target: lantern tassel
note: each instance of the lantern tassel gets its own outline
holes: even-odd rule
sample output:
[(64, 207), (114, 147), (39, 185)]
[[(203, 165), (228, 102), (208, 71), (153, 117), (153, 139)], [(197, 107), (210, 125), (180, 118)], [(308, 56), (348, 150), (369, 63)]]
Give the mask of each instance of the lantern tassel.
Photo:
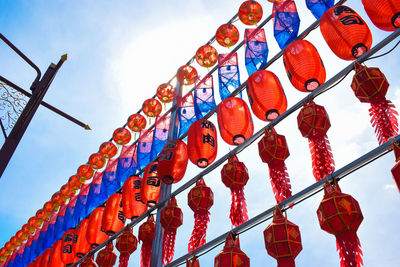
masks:
[(127, 267), (129, 262), (130, 254), (128, 253), (121, 253), (119, 259), (119, 267)]
[(231, 190), (232, 200), (230, 212), (230, 217), (232, 224), (236, 227), (241, 224), (247, 221), (248, 220), (247, 207), (245, 198), (243, 188), (238, 188), (240, 189), (235, 189)]
[(176, 228), (172, 229), (166, 229), (164, 233), (163, 252), (163, 264), (165, 265), (169, 264), (172, 260), (174, 255), (174, 251), (176, 232)]
[(194, 227), (188, 246), (188, 251), (189, 253), (194, 250), (201, 246), (205, 243), (206, 239), (206, 235), (207, 225), (210, 220), (209, 217), (210, 212), (209, 214), (208, 210), (207, 212), (196, 212), (194, 215), (195, 220)]
[(295, 261), (293, 257), (281, 257), (283, 258), (278, 258), (277, 261), (277, 267), (295, 267)]
[(338, 249), (341, 261), (341, 267), (359, 267), (363, 266), (362, 254), (361, 245), (356, 233), (357, 232), (351, 231), (345, 231), (336, 235), (337, 245), (337, 249)]
[(384, 143), (394, 136), (398, 135), (398, 122), (397, 117), (398, 113), (395, 109), (395, 105), (390, 101), (385, 99), (378, 102), (371, 102), (371, 107), (369, 111), (371, 118), (371, 123), (375, 130), (376, 135), (378, 139), (380, 145)]
[(143, 242), (141, 249), (141, 267), (148, 267), (150, 266), (150, 262), (152, 249), (152, 244), (151, 240), (150, 242), (145, 241), (147, 242)]
[(330, 174), (335, 170), (335, 163), (333, 157), (329, 140), (326, 134), (322, 138), (320, 137), (309, 138), (309, 145), (311, 153), (312, 158), (313, 174), (317, 182)]
[(269, 167), (269, 172), (271, 184), (277, 203), (279, 203), (283, 201), (292, 196), (290, 181), (286, 166), (284, 162), (285, 161), (281, 161), (277, 164), (270, 164)]

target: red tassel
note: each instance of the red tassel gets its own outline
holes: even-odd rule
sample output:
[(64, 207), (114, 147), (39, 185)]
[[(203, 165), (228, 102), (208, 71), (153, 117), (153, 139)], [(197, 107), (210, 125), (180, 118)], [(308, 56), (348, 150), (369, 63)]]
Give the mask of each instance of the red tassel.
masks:
[(141, 267), (149, 267), (150, 265), (151, 254), (152, 248), (152, 241), (150, 242), (147, 241), (142, 243), (141, 252)]
[(356, 233), (357, 232), (351, 231), (345, 231), (336, 235), (337, 245), (337, 249), (338, 249), (341, 261), (341, 267), (359, 267), (363, 266), (361, 245)]
[(311, 154), (312, 160), (313, 174), (317, 182), (318, 181), (324, 178), (328, 175), (334, 172), (335, 168), (335, 164), (331, 150), (331, 148), (327, 134), (322, 137), (317, 137), (309, 138), (309, 146)]
[(247, 207), (247, 206), (244, 194), (243, 188), (236, 188), (231, 190), (232, 200), (230, 212), (230, 217), (232, 224), (236, 227), (241, 224), (247, 221), (248, 220)]
[(377, 102), (371, 102), (371, 107), (369, 111), (371, 118), (371, 123), (375, 130), (376, 135), (378, 139), (380, 145), (388, 141), (392, 137), (398, 135), (398, 124), (397, 117), (398, 113), (395, 109), (395, 105), (390, 101), (386, 99), (384, 99)]
[(210, 212), (209, 214), (208, 210), (207, 212), (197, 212), (194, 214), (195, 220), (194, 226), (188, 246), (188, 250), (189, 254), (192, 251), (205, 244), (206, 239), (206, 235), (207, 225), (210, 220), (209, 217)]
[(278, 258), (277, 261), (277, 267), (295, 267), (295, 261), (293, 257), (281, 257), (283, 258)]
[(283, 201), (292, 196), (290, 181), (284, 161), (279, 161), (279, 163), (271, 164), (269, 164), (269, 168), (270, 180), (275, 198), (278, 204), (279, 203)]
[(174, 251), (176, 232), (176, 228), (172, 229), (166, 229), (164, 232), (163, 251), (162, 260), (163, 258), (163, 264), (165, 265), (169, 264), (172, 260), (174, 255)]
[(123, 253), (120, 254), (119, 263), (119, 267), (127, 267), (129, 262), (130, 254), (126, 253), (121, 254)]

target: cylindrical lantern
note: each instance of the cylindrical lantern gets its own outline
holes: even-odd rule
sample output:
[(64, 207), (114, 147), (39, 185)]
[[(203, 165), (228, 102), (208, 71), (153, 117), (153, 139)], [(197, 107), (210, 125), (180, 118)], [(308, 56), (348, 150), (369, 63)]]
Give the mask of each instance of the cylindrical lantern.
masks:
[(51, 250), (50, 256), (50, 260), (48, 266), (49, 267), (62, 267), (66, 266), (63, 262), (61, 257), (62, 251), (62, 239), (55, 241), (54, 243)]
[(62, 237), (62, 249), (61, 258), (64, 264), (68, 265), (72, 264), (78, 259), (76, 256), (74, 249), (77, 240), (77, 236), (74, 228), (72, 228), (67, 231), (66, 231)]
[(116, 242), (116, 247), (120, 254), (119, 267), (127, 267), (128, 265), (130, 254), (132, 254), (137, 248), (138, 239), (133, 235), (132, 230), (130, 227), (126, 227), (121, 235), (118, 236)]
[(99, 153), (101, 153), (102, 154), (104, 158), (108, 159), (113, 157), (117, 154), (118, 150), (114, 143), (110, 142), (105, 142), (101, 144), (99, 148)]
[(141, 189), (143, 184), (142, 182), (142, 178), (134, 175), (128, 178), (124, 183), (122, 189), (122, 201), (123, 213), (125, 217), (132, 220), (138, 217), (144, 213), (147, 209), (147, 205), (143, 201), (141, 197)]
[(129, 130), (123, 127), (116, 129), (113, 134), (113, 138), (114, 142), (118, 144), (119, 145), (124, 145), (130, 142), (131, 138), (131, 134)]
[(102, 154), (100, 153), (93, 153), (89, 158), (88, 162), (91, 166), (93, 169), (97, 170), (103, 168), (105, 166), (106, 160)]
[(400, 27), (400, 2), (397, 0), (387, 0), (383, 1), (377, 0), (362, 0), (363, 5), (366, 12), (371, 20), (375, 25), (377, 27), (383, 30), (388, 31), (394, 31)]
[(183, 214), (181, 210), (177, 205), (176, 199), (173, 198), (169, 200), (167, 205), (161, 210), (160, 215), (160, 223), (164, 230), (163, 251), (162, 260), (164, 265), (168, 264), (172, 261), (174, 254), (175, 240), (177, 228), (182, 225), (183, 221)]
[(263, 11), (262, 7), (258, 2), (251, 0), (250, 1), (246, 1), (242, 3), (239, 9), (238, 14), (240, 21), (246, 25), (256, 25), (261, 19), (263, 15)]
[(132, 131), (136, 133), (141, 131), (141, 130), (145, 129), (146, 125), (146, 120), (144, 116), (140, 114), (133, 114), (128, 118), (127, 125)]
[(320, 56), (317, 50), (313, 45), (313, 44), (306, 40), (295, 40), (285, 48), (283, 55), (283, 60), (287, 75), (293, 86), (300, 91), (305, 92), (310, 92), (316, 89), (326, 81), (326, 73), (324, 65)]
[(198, 64), (203, 67), (209, 68), (213, 66), (217, 63), (218, 59), (218, 55), (217, 51), (213, 46), (209, 45), (202, 45), (197, 51), (195, 57)]
[(78, 175), (82, 183), (83, 183), (88, 180), (89, 180), (93, 177), (94, 173), (94, 171), (91, 165), (87, 164), (84, 164), (80, 166), (77, 171), (77, 175)]
[(97, 263), (99, 267), (110, 267), (114, 266), (116, 262), (117, 256), (113, 251), (113, 244), (111, 241), (104, 249), (99, 252), (96, 259), (96, 263)]
[(51, 248), (47, 248), (49, 249), (46, 249), (43, 253), (41, 257), (41, 260), (39, 264), (40, 267), (48, 267), (49, 259), (50, 261)]
[(162, 83), (164, 84), (159, 85), (157, 89), (157, 93), (156, 94), (159, 100), (164, 103), (169, 103), (173, 100), (174, 96), (175, 89), (174, 88), (171, 84), (167, 83)]
[(265, 247), (269, 255), (277, 259), (278, 267), (295, 267), (295, 259), (302, 249), (301, 237), (299, 227), (295, 224), (287, 220), (287, 217), (282, 212), (278, 206), (277, 206), (275, 210), (273, 220), (271, 224), (265, 229), (263, 233), (264, 235)]
[(104, 211), (104, 205), (101, 205), (92, 211), (90, 215), (89, 220), (88, 226), (86, 234), (87, 241), (90, 243), (92, 248), (96, 247), (108, 239), (108, 237), (101, 227), (102, 223), (102, 219)]
[(155, 223), (154, 219), (152, 215), (150, 215), (147, 220), (147, 221), (140, 225), (138, 232), (138, 237), (141, 242), (142, 240), (141, 255), (141, 267), (149, 267), (150, 265), (150, 260), (152, 248), (152, 244), (154, 236), (155, 228)]
[(142, 109), (144, 114), (150, 118), (154, 118), (159, 115), (162, 111), (162, 107), (160, 102), (156, 99), (150, 98), (151, 99), (147, 99), (143, 104)]
[(223, 24), (217, 29), (216, 34), (215, 36), (217, 41), (221, 46), (229, 48), (237, 43), (239, 39), (239, 32), (237, 28), (232, 24)]
[(225, 245), (223, 249), (215, 258), (214, 263), (214, 267), (250, 267), (250, 260), (244, 252), (240, 248), (239, 237), (234, 238), (234, 235), (231, 231), (226, 238)]
[(325, 12), (320, 21), (320, 29), (323, 36), (328, 45), (335, 55), (344, 60), (353, 60), (361, 56), (372, 47), (372, 36), (369, 27), (361, 17), (352, 9), (343, 5), (338, 5), (332, 7)]
[(198, 76), (197, 71), (195, 68), (189, 65), (184, 65), (180, 67), (177, 72), (176, 77), (179, 83), (183, 85), (190, 85), (194, 84), (196, 77)]
[(160, 155), (158, 162), (157, 170), (158, 174), (162, 181), (168, 184), (175, 183), (179, 182), (184, 176), (186, 171), (188, 160), (188, 155), (187, 148), (186, 144), (182, 141), (178, 139), (172, 139), (167, 142), (164, 147)]
[(205, 119), (200, 119), (202, 120), (198, 120), (191, 125), (188, 131), (187, 147), (188, 151), (189, 158), (191, 162), (199, 167), (204, 168), (213, 163), (217, 155), (217, 132), (215, 127), (213, 123)]
[(121, 230), (125, 224), (125, 217), (123, 212), (122, 203), (122, 192), (117, 192), (110, 196), (107, 201), (105, 207), (102, 219), (102, 228), (105, 233), (110, 236)]
[(76, 229), (77, 240), (75, 246), (75, 253), (78, 258), (82, 258), (85, 254), (89, 252), (91, 249), (90, 243), (88, 242), (86, 237), (89, 224), (89, 220), (90, 219), (86, 218), (79, 222), (79, 223)]
[(363, 216), (358, 202), (350, 195), (342, 193), (339, 187), (331, 184), (327, 181), (326, 181), (324, 190), (325, 194), (317, 211), (318, 219), (322, 230), (334, 235), (335, 235), (341, 261), (341, 266), (362, 266), (362, 254), (360, 242), (356, 233), (357, 230), (363, 219)]
[(232, 199), (230, 213), (230, 219), (232, 223), (235, 227), (247, 221), (248, 217), (247, 213), (246, 202), (244, 192), (244, 187), (247, 183), (249, 178), (247, 168), (244, 163), (239, 161), (236, 155), (228, 157), (228, 163), (224, 165), (221, 171), (221, 177), (222, 181), (226, 187), (230, 188), (231, 192)]
[(188, 252), (190, 252), (205, 244), (206, 239), (206, 235), (207, 225), (209, 221), (209, 209), (213, 206), (214, 197), (213, 193), (210, 187), (206, 186), (206, 185), (202, 177), (190, 191), (188, 195), (188, 204), (190, 208), (194, 211), (194, 217), (195, 219), (194, 228), (192, 232), (188, 246)]
[(233, 97), (228, 97), (219, 104), (217, 113), (218, 125), (221, 136), (223, 140), (227, 143), (231, 145), (238, 145), (242, 144), (245, 140), (252, 136), (254, 131), (254, 126), (252, 121), (251, 114), (248, 108), (246, 103), (241, 98)]
[(161, 183), (161, 181), (158, 175), (157, 169), (158, 165), (158, 161), (155, 161), (146, 166), (145, 170), (144, 170), (142, 183), (141, 190), (140, 192), (142, 201), (148, 206), (151, 207), (158, 203), (160, 191)]

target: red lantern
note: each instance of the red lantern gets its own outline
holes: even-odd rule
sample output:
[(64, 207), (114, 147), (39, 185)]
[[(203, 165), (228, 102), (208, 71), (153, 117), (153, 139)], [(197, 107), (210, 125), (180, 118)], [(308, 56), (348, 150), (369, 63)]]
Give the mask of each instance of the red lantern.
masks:
[(179, 83), (183, 85), (190, 85), (194, 84), (196, 77), (198, 76), (197, 71), (195, 68), (189, 65), (182, 65), (178, 70), (176, 76)]
[(142, 178), (138, 176), (130, 176), (124, 183), (122, 189), (122, 201), (123, 213), (126, 218), (133, 220), (143, 214), (147, 209), (147, 205), (143, 201), (141, 197)]
[(89, 255), (91, 256), (86, 257), (84, 261), (78, 266), (80, 267), (97, 267), (97, 266), (93, 261), (93, 259), (94, 255)]
[(226, 238), (224, 247), (222, 251), (215, 257), (214, 267), (250, 267), (250, 260), (244, 252), (240, 248), (239, 237), (235, 237), (231, 231)]
[(18, 248), (21, 244), (23, 242), (19, 240), (14, 236), (10, 238), (10, 242), (14, 248), (14, 249)]
[(194, 211), (194, 215), (195, 221), (194, 226), (188, 246), (188, 252), (190, 252), (205, 244), (206, 239), (206, 235), (207, 225), (209, 221), (209, 209), (213, 206), (214, 197), (213, 193), (210, 187), (207, 187), (202, 177), (200, 180), (196, 182), (196, 186), (191, 189), (188, 195), (188, 204), (190, 208)]
[(394, 31), (400, 27), (400, 2), (396, 0), (387, 0), (383, 1), (375, 0), (362, 0), (364, 8), (372, 22), (379, 28), (386, 31)]
[(335, 164), (331, 150), (329, 140), (326, 134), (331, 125), (330, 124), (329, 117), (324, 107), (316, 104), (311, 99), (309, 104), (304, 104), (297, 118), (299, 130), (303, 136), (309, 139), (309, 145), (312, 158), (312, 164), (314, 176), (317, 182), (335, 171)]
[(43, 209), (39, 209), (36, 213), (36, 217), (38, 221), (38, 224), (39, 222), (41, 226), (42, 225), (45, 219), (44, 216), (45, 218), (45, 211)]
[(62, 249), (61, 258), (64, 264), (68, 265), (72, 264), (76, 261), (78, 260), (75, 253), (74, 248), (75, 247), (74, 240), (76, 243), (77, 238), (74, 227), (72, 228), (67, 231), (66, 231), (62, 237)]
[(76, 190), (75, 190), (68, 184), (63, 185), (60, 189), (60, 192), (62, 196), (64, 202), (70, 198), (71, 197), (75, 195)]
[(92, 248), (94, 248), (108, 239), (108, 237), (101, 227), (102, 225), (102, 219), (104, 211), (104, 205), (101, 205), (92, 211), (90, 215), (89, 220), (88, 226), (86, 234), (87, 241), (90, 243)]
[(167, 142), (164, 147), (162, 151), (158, 162), (157, 171), (163, 182), (169, 184), (178, 182), (183, 178), (186, 171), (188, 160), (188, 155), (187, 148), (186, 144), (182, 141), (178, 139), (172, 139)]
[(213, 46), (209, 45), (202, 45), (197, 51), (195, 57), (198, 64), (203, 67), (209, 68), (213, 66), (217, 63), (218, 59), (218, 55), (217, 51)]
[(160, 87), (157, 88), (157, 92), (156, 94), (159, 100), (164, 103), (169, 103), (173, 100), (174, 96), (175, 89), (174, 88), (171, 84), (167, 83), (164, 83), (158, 86)]
[(158, 161), (154, 162), (153, 162), (146, 166), (146, 167), (143, 174), (143, 180), (140, 193), (142, 201), (150, 207), (151, 207), (158, 203), (160, 191), (161, 181), (158, 175), (157, 169), (158, 165)]
[(82, 183), (83, 183), (87, 180), (91, 179), (93, 177), (94, 173), (94, 171), (91, 165), (87, 164), (84, 164), (79, 167), (77, 171), (77, 174), (80, 178)]
[(237, 28), (232, 24), (223, 24), (217, 29), (216, 34), (215, 36), (217, 41), (221, 46), (229, 48), (237, 43), (239, 39), (239, 32)]
[(48, 220), (53, 212), (54, 210), (54, 205), (52, 201), (48, 201), (44, 204), (43, 209), (45, 213), (44, 217), (43, 218), (44, 220)]
[(75, 246), (75, 253), (78, 258), (81, 258), (91, 250), (91, 246), (86, 237), (89, 224), (89, 219), (85, 218), (78, 224), (76, 230), (77, 240)]
[(396, 159), (396, 163), (394, 167), (391, 170), (393, 178), (398, 189), (400, 191), (400, 154), (400, 147), (397, 143), (393, 143), (393, 149)]
[[(118, 153), (118, 149), (115, 145), (114, 143), (110, 142), (105, 142), (101, 144), (99, 148), (99, 153), (101, 153), (102, 154), (104, 158), (108, 159), (113, 157)], [(129, 127), (129, 124), (128, 125)]]
[(41, 267), (47, 267), (50, 259), (51, 248), (49, 248), (45, 250), (42, 254), (41, 259), (39, 265)]
[(153, 239), (154, 237), (155, 227), (155, 223), (154, 219), (152, 215), (150, 215), (147, 220), (147, 221), (142, 224), (139, 228), (138, 235), (139, 240), (142, 241), (141, 254), (141, 267), (149, 267), (150, 265), (150, 261), (152, 246)]
[(27, 222), (26, 224), (23, 225), (22, 230), (28, 237), (35, 232), (35, 227), (30, 226)]
[(361, 256), (362, 254), (360, 242), (357, 236), (356, 232), (363, 219), (363, 216), (358, 202), (350, 195), (342, 193), (339, 187), (330, 184), (326, 181), (324, 190), (325, 194), (323, 199), (320, 204), (317, 213), (321, 229), (331, 234), (335, 235), (341, 261), (341, 266), (362, 266), (362, 260)]
[(129, 130), (123, 127), (116, 129), (113, 134), (113, 138), (114, 142), (118, 144), (119, 145), (124, 145), (130, 142), (131, 138), (131, 134)]
[(102, 154), (100, 153), (93, 153), (89, 158), (88, 162), (93, 169), (97, 170), (103, 168), (105, 166), (106, 160)]
[(132, 230), (130, 227), (126, 227), (121, 235), (118, 236), (116, 243), (116, 247), (120, 254), (119, 267), (127, 267), (128, 265), (130, 254), (132, 254), (137, 248), (138, 239), (133, 235)]
[(16, 235), (15, 235), (21, 242), (22, 244), (22, 242), (27, 240), (29, 236), (29, 233), (25, 232), (22, 228), (21, 230), (17, 231)]
[(278, 266), (293, 267), (295, 266), (295, 259), (302, 249), (301, 237), (299, 227), (293, 223), (287, 220), (286, 215), (283, 215), (278, 205), (275, 210), (273, 220), (271, 224), (265, 229), (263, 233), (264, 235), (265, 247), (269, 255), (275, 258), (278, 262)]
[(31, 217), (28, 221), (28, 225), (33, 228), (34, 227), (36, 229), (40, 228), (40, 225), (41, 227), (43, 221), (38, 219), (37, 217)]
[(246, 1), (242, 3), (239, 9), (238, 14), (240, 21), (246, 25), (257, 25), (257, 24), (261, 19), (263, 15), (263, 11), (262, 7), (258, 2), (251, 0), (250, 1)]
[(116, 262), (117, 256), (113, 251), (113, 245), (111, 241), (104, 249), (99, 252), (96, 259), (96, 263), (97, 263), (99, 267), (110, 267), (114, 266)]
[(110, 236), (121, 230), (125, 224), (125, 217), (123, 212), (122, 201), (122, 192), (117, 192), (110, 196), (107, 201), (105, 207), (102, 219), (102, 228), (105, 233)]
[(249, 110), (246, 103), (240, 98), (234, 97), (228, 97), (219, 104), (217, 113), (218, 123), (219, 130), (222, 138), (225, 142), (231, 145), (238, 145), (242, 144), (245, 140), (249, 138), (253, 135), (254, 129), (250, 111)]
[(178, 227), (182, 225), (183, 221), (183, 214), (181, 210), (177, 205), (176, 199), (173, 198), (169, 200), (167, 205), (161, 210), (160, 215), (160, 223), (164, 230), (163, 251), (162, 260), (164, 265), (169, 264), (172, 260), (174, 255), (174, 251), (176, 232)]
[(313, 44), (306, 40), (295, 40), (286, 47), (283, 53), (283, 62), (290, 81), (295, 88), (303, 92), (310, 92), (316, 89), (326, 81), (326, 72), (321, 58), (317, 50), (313, 45)]
[[(72, 190), (76, 191), (80, 189), (81, 188), (83, 184), (79, 176), (77, 175), (73, 175), (69, 178), (68, 183), (68, 184)], [(61, 203), (60, 204), (61, 206)]]
[(269, 71), (265, 70), (259, 70), (251, 75), (248, 80), (248, 94), (249, 100), (253, 113), (260, 119), (264, 121), (272, 121), (287, 110), (287, 101), (281, 84), (277, 76), (273, 73)]
[(320, 30), (325, 40), (332, 51), (340, 58), (346, 60), (353, 60), (361, 56), (372, 47), (372, 36), (370, 30), (364, 20), (352, 9), (343, 5), (338, 5), (332, 7), (325, 12), (320, 21)]
[(145, 129), (146, 125), (146, 121), (145, 117), (140, 114), (133, 114), (128, 118), (127, 125), (134, 133), (135, 131), (135, 140), (136, 138), (136, 133), (140, 132), (141, 130)]
[(189, 158), (191, 162), (201, 168), (206, 168), (209, 164), (213, 163), (217, 155), (217, 134), (216, 129), (213, 123), (205, 119), (200, 119), (202, 120), (198, 120), (191, 125), (188, 131), (188, 136), (187, 145)]
[(58, 192), (54, 193), (51, 199), (53, 202), (55, 206), (56, 207), (58, 208), (65, 203), (65, 201), (63, 195), (62, 196), (61, 192)]
[(236, 155), (228, 157), (228, 163), (224, 165), (221, 171), (221, 177), (222, 181), (226, 187), (230, 188), (231, 192), (232, 199), (230, 213), (230, 219), (232, 223), (235, 227), (247, 221), (248, 217), (247, 213), (246, 202), (244, 192), (244, 186), (246, 185), (249, 178), (247, 168), (244, 163), (239, 161)]
[(377, 68), (369, 68), (356, 62), (355, 65), (355, 74), (351, 86), (356, 97), (362, 102), (367, 102), (371, 104), (369, 111), (371, 118), (371, 122), (374, 128), (379, 144), (383, 144), (392, 137), (398, 135), (398, 125), (397, 116), (398, 114), (393, 103), (385, 98), (389, 85), (384, 74)]
[(195, 255), (192, 259), (192, 260), (189, 261), (188, 259), (186, 262), (186, 267), (200, 267), (200, 265), (198, 260)]

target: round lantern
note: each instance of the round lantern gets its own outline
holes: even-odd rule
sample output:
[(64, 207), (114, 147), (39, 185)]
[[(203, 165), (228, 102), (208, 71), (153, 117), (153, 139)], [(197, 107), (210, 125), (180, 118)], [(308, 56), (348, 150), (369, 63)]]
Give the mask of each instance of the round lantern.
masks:
[(63, 185), (60, 189), (60, 192), (62, 196), (64, 202), (71, 197), (75, 195), (76, 190), (75, 190), (68, 184)]
[(14, 236), (10, 238), (10, 242), (13, 246), (15, 249), (19, 247), (21, 245), (22, 241), (17, 239), (17, 238), (18, 237)]
[(383, 30), (388, 31), (394, 31), (400, 27), (400, 2), (396, 0), (388, 0), (384, 1), (376, 0), (362, 0), (363, 5), (366, 12), (371, 20), (375, 25), (377, 27)]
[(55, 206), (59, 207), (63, 204), (65, 203), (64, 197), (62, 193), (61, 192), (57, 192), (55, 193), (54, 193), (51, 199), (53, 202)]
[(316, 89), (326, 81), (326, 72), (321, 58), (317, 50), (313, 45), (313, 44), (306, 40), (295, 40), (285, 48), (283, 55), (283, 60), (286, 71), (290, 81), (295, 88), (303, 92), (310, 92)]
[(167, 142), (164, 147), (162, 151), (158, 162), (157, 171), (159, 176), (164, 182), (168, 184), (175, 183), (179, 182), (183, 177), (186, 171), (188, 160), (188, 155), (187, 148), (186, 144), (182, 141), (178, 139), (172, 139)]
[(352, 9), (343, 5), (338, 5), (332, 7), (325, 12), (320, 21), (320, 30), (325, 40), (332, 51), (340, 58), (346, 60), (353, 60), (361, 56), (372, 47), (372, 36), (370, 30), (364, 20)]
[(36, 229), (40, 228), (40, 225), (41, 227), (43, 221), (38, 219), (35, 215), (34, 217), (32, 217), (28, 220), (28, 224), (30, 227), (34, 227)]
[(209, 221), (209, 209), (213, 206), (214, 197), (213, 193), (210, 187), (206, 186), (206, 185), (202, 177), (190, 191), (188, 195), (188, 204), (190, 208), (194, 211), (194, 217), (195, 219), (194, 228), (192, 232), (188, 246), (188, 252), (190, 252), (205, 244), (206, 239), (206, 235), (207, 225)]
[(116, 262), (117, 256), (113, 251), (113, 244), (111, 241), (104, 249), (99, 252), (96, 259), (96, 263), (97, 263), (99, 267), (110, 267), (114, 266)]
[(45, 218), (45, 211), (43, 209), (39, 209), (36, 213), (36, 217), (41, 224), (44, 222)]
[(82, 183), (83, 183), (88, 180), (92, 178), (94, 174), (94, 171), (91, 165), (87, 164), (84, 164), (79, 167), (77, 171), (77, 174), (80, 178)]
[(101, 227), (102, 225), (102, 219), (104, 211), (104, 205), (101, 205), (92, 211), (89, 217), (88, 228), (87, 227), (86, 237), (88, 242), (90, 243), (92, 248), (94, 248), (108, 239), (108, 237)]
[(29, 236), (29, 232), (26, 232), (26, 230), (22, 229), (18, 231), (17, 231), (15, 236), (22, 242), (27, 240)]
[(271, 224), (265, 229), (263, 233), (264, 235), (265, 247), (269, 255), (275, 258), (278, 262), (278, 266), (295, 267), (295, 259), (302, 249), (301, 237), (299, 227), (293, 223), (287, 220), (287, 217), (283, 215), (278, 205), (275, 210), (273, 220)]
[(225, 245), (223, 249), (215, 258), (214, 263), (214, 267), (224, 267), (229, 266), (234, 267), (238, 266), (243, 267), (249, 267), (250, 265), (250, 260), (247, 256), (240, 248), (239, 239), (238, 237), (234, 238), (234, 236), (232, 232), (230, 232), (226, 238), (225, 243)]
[(62, 249), (61, 258), (64, 264), (69, 265), (74, 263), (77, 259), (74, 249), (77, 237), (74, 228), (71, 228), (63, 234), (62, 239)]
[(228, 97), (219, 104), (217, 112), (218, 124), (219, 129), (222, 139), (227, 143), (231, 145), (238, 145), (242, 144), (245, 140), (249, 138), (253, 135), (254, 129), (250, 111), (249, 110), (246, 103), (240, 98), (234, 97)]
[(93, 153), (89, 158), (88, 162), (93, 169), (96, 170), (100, 169), (104, 167), (106, 163), (106, 159), (104, 157), (101, 153)]
[(50, 260), (48, 266), (49, 267), (62, 267), (66, 266), (63, 262), (61, 257), (62, 251), (62, 239), (55, 241), (54, 244), (52, 246), (50, 256)]
[(193, 67), (189, 65), (184, 65), (180, 67), (177, 72), (176, 77), (179, 83), (183, 85), (190, 85), (194, 84), (195, 80), (198, 75), (197, 70)]
[(123, 228), (125, 224), (125, 217), (123, 212), (122, 203), (122, 192), (117, 192), (112, 195), (107, 199), (102, 219), (102, 226), (101, 224), (102, 229), (107, 235), (112, 236)]
[(147, 165), (144, 171), (143, 176), (143, 180), (140, 193), (142, 201), (148, 206), (151, 207), (158, 203), (159, 199), (160, 189), (161, 185), (161, 181), (158, 175), (157, 169), (158, 165), (158, 164), (157, 160)]
[(117, 154), (118, 150), (114, 143), (110, 142), (105, 142), (101, 144), (99, 148), (99, 153), (101, 153), (102, 154), (104, 158), (108, 159), (113, 157)]
[(217, 41), (220, 45), (224, 47), (228, 47), (228, 48), (234, 45), (238, 42), (239, 38), (239, 32), (237, 28), (232, 24), (223, 24), (217, 29), (216, 34), (215, 36)]
[(90, 243), (88, 242), (86, 237), (89, 224), (89, 220), (90, 219), (86, 218), (79, 222), (77, 226), (76, 231), (77, 238), (75, 246), (75, 253), (78, 258), (82, 258), (85, 254), (89, 252), (91, 249)]
[(113, 138), (114, 142), (118, 144), (119, 145), (124, 145), (130, 142), (131, 138), (131, 134), (129, 130), (123, 127), (116, 129), (113, 134)]
[(247, 91), (249, 100), (253, 113), (260, 119), (264, 121), (272, 121), (287, 110), (287, 101), (281, 84), (277, 76), (273, 73), (269, 71), (265, 70), (259, 70), (251, 75), (248, 79), (248, 91)]
[(73, 175), (69, 178), (68, 183), (68, 184), (72, 189), (72, 190), (76, 191), (80, 189), (81, 188), (83, 184), (79, 176), (77, 175)]
[(171, 84), (167, 83), (162, 83), (164, 84), (159, 85), (157, 89), (157, 93), (156, 94), (159, 100), (164, 103), (169, 103), (173, 101), (175, 89)]
[(217, 132), (215, 127), (213, 123), (205, 119), (200, 119), (202, 120), (198, 120), (191, 125), (188, 131), (187, 147), (188, 151), (189, 158), (191, 162), (201, 168), (206, 168), (209, 164), (213, 163), (217, 155)]
[(177, 205), (176, 199), (173, 198), (169, 200), (167, 205), (161, 210), (160, 215), (160, 221), (161, 225), (164, 229), (163, 251), (162, 260), (164, 265), (169, 264), (172, 260), (174, 255), (174, 251), (176, 232), (178, 227), (182, 225), (183, 221), (183, 214), (181, 210)]
[(246, 1), (242, 3), (239, 9), (238, 14), (240, 21), (246, 25), (257, 25), (257, 24), (261, 19), (263, 15), (263, 10), (261, 6), (258, 2), (251, 0), (250, 1)]
[(142, 178), (134, 175), (128, 178), (124, 183), (122, 189), (122, 201), (123, 213), (125, 217), (132, 220), (138, 217), (144, 213), (148, 209), (144, 201), (143, 203), (141, 196)]
[(27, 223), (23, 225), (22, 230), (27, 236), (28, 234), (28, 237), (35, 232), (35, 227), (31, 226)]
[(133, 235), (132, 230), (130, 227), (126, 227), (121, 235), (118, 236), (116, 242), (116, 247), (120, 254), (119, 267), (127, 267), (128, 265), (130, 254), (132, 254), (135, 250), (136, 252), (138, 242), (137, 238)]
[(134, 133), (135, 131), (135, 140), (136, 138), (136, 133), (140, 132), (141, 130), (145, 129), (146, 125), (146, 120), (144, 116), (138, 113), (132, 115), (128, 118), (127, 125)]
[(213, 46), (209, 45), (202, 45), (197, 51), (195, 57), (198, 64), (203, 67), (209, 68), (213, 66), (217, 63), (218, 59), (218, 55), (217, 51)]
[(150, 265), (151, 252), (152, 248), (152, 244), (154, 236), (155, 228), (155, 223), (154, 219), (152, 215), (150, 215), (147, 220), (147, 221), (140, 225), (138, 232), (138, 237), (141, 242), (142, 240), (141, 255), (141, 266), (144, 267), (149, 267)]
[(48, 201), (44, 204), (43, 209), (45, 213), (44, 218), (43, 216), (44, 220), (48, 220), (53, 212), (54, 210), (54, 205), (52, 201)]
[(149, 124), (151, 124), (151, 118), (153, 118), (157, 116), (161, 113), (162, 109), (161, 103), (156, 99), (151, 98), (146, 100), (145, 100), (142, 106), (143, 113), (150, 118)]

